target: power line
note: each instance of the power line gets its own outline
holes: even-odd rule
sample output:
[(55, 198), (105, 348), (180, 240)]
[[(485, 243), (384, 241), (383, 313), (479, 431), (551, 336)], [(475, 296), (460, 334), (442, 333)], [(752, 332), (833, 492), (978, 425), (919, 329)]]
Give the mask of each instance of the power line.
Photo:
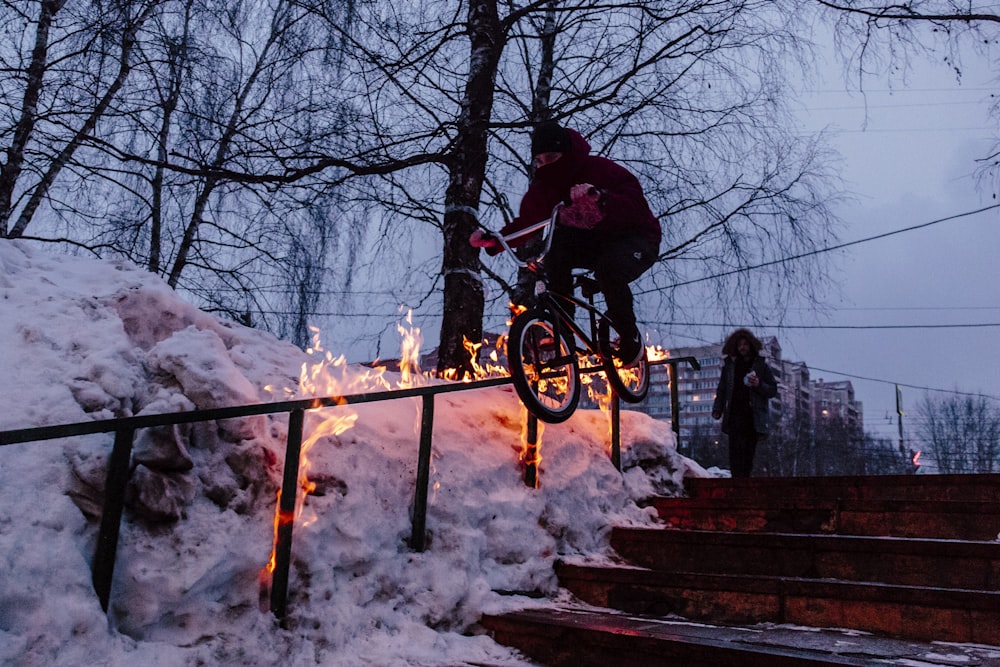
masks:
[(973, 215), (1000, 208), (1000, 204), (995, 204), (979, 209), (953, 215), (908, 227), (840, 244), (829, 246), (804, 253), (707, 276), (673, 284), (664, 288), (651, 289), (642, 291), (636, 294), (644, 294), (684, 286), (759, 269), (813, 256), (827, 252), (834, 251), (907, 232), (914, 231), (941, 223)]
[(956, 87), (938, 88), (866, 88), (862, 90), (828, 89), (808, 89), (800, 91), (803, 94), (842, 94), (863, 95), (881, 93), (889, 94), (894, 96), (909, 93), (918, 93), (939, 92), (951, 94), (961, 92), (984, 92), (991, 93), (996, 92), (994, 88), (990, 87), (974, 87), (954, 86)]
[(968, 100), (966, 101), (948, 101), (893, 104), (878, 104), (866, 105), (862, 104), (818, 107), (804, 105), (800, 107), (805, 111), (813, 112), (818, 111), (837, 111), (870, 110), (898, 109), (909, 108), (921, 108), (945, 106), (982, 106), (983, 100)]
[(942, 393), (980, 398), (984, 398), (990, 400), (1000, 401), (1000, 396), (996, 396), (979, 392), (966, 392), (953, 389), (943, 389), (921, 385), (917, 385), (870, 377), (838, 371), (806, 365), (812, 371), (817, 371), (825, 373), (832, 373), (840, 376), (909, 388), (914, 389)]
[(965, 328), (979, 328), (1000, 327), (1000, 323), (933, 324), (920, 325), (809, 325), (761, 324), (708, 323), (698, 322), (674, 322), (656, 323), (644, 322), (648, 324), (656, 324), (674, 326), (709, 327), (714, 327), (730, 329), (743, 328), (766, 327), (770, 329), (826, 330), (854, 330), (903, 329), (942, 329)]

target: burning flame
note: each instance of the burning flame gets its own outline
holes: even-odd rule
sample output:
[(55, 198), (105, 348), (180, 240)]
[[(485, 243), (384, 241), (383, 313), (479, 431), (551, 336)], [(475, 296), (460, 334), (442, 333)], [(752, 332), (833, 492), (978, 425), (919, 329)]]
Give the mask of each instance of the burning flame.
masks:
[[(596, 374), (581, 374), (581, 383), (586, 386), (589, 399), (606, 415), (608, 422), (609, 436), (613, 429), (611, 410), (612, 388), (606, 379), (606, 375), (603, 371)], [(646, 345), (647, 360), (651, 363), (669, 358), (669, 351), (657, 345)], [(591, 357), (588, 362), (595, 366), (600, 365), (599, 360)], [(624, 379), (629, 379), (633, 372), (629, 371), (622, 374)], [(611, 447), (609, 438), (609, 448)]]
[(544, 422), (536, 419), (529, 419), (528, 410), (522, 406), (521, 411), (521, 418), (522, 428), (521, 432), (522, 448), (519, 458), (519, 464), (525, 468), (533, 467), (535, 471), (535, 487), (538, 483), (537, 472), (540, 468), (542, 457), (540, 453), (542, 437), (545, 426)]
[[(299, 462), (298, 488), (303, 492), (296, 495), (293, 511), (281, 511), (281, 489), (277, 493), (272, 550), (266, 566), (260, 570), (261, 600), (269, 589), (274, 571), (280, 528), (296, 522), (305, 527), (315, 521), (315, 516), (308, 519), (303, 518), (307, 496), (316, 490), (316, 485), (310, 478), (311, 463), (310, 452), (314, 445), (324, 438), (341, 435), (355, 425), (358, 414), (347, 406), (344, 396), (382, 390), (413, 387), (436, 378), (434, 373), (421, 371), (419, 362), (422, 337), (419, 328), (413, 326), (411, 309), (397, 327), (401, 340), (401, 355), (399, 363), (399, 380), (394, 384), (385, 377), (387, 367), (376, 362), (373, 367), (347, 365), (344, 355), (336, 356), (322, 348), (319, 328), (311, 327), (312, 343), (305, 353), (314, 359), (302, 364), (297, 389), (265, 387), (270, 393), (283, 393), (286, 399), (309, 397), (335, 398), (336, 410), (316, 409), (307, 411)], [(502, 335), (492, 344), (486, 339), (480, 342), (463, 341), (473, 372), (472, 378), (456, 370), (445, 371), (441, 377), (446, 380), (462, 379), (465, 383), (475, 380), (510, 375), (506, 365), (506, 336)], [(544, 423), (534, 419), (534, 430), (530, 431), (526, 411), (523, 407), (521, 465), (538, 467), (542, 459), (540, 452)], [(605, 380), (594, 385), (594, 379), (603, 375), (583, 374), (580, 380), (587, 384), (590, 397), (608, 414), (612, 390)], [(666, 358), (668, 354), (660, 348), (649, 346), (647, 350), (650, 360)], [(511, 303), (511, 318), (525, 311), (525, 307)], [(599, 365), (596, 358), (588, 361), (588, 365)], [(484, 359), (483, 349), (490, 350)], [(418, 406), (417, 425), (420, 418)]]
[[(340, 435), (354, 426), (358, 418), (357, 413), (346, 406), (343, 396), (393, 388), (385, 376), (386, 369), (384, 365), (371, 368), (357, 366), (349, 367), (343, 355), (337, 356), (323, 349), (318, 328), (310, 327), (313, 335), (311, 346), (305, 352), (315, 360), (302, 363), (297, 390), (286, 388), (280, 391), (288, 398), (317, 397), (332, 397), (338, 406), (336, 410), (312, 410), (307, 412), (299, 458), (298, 487), (303, 492), (295, 497), (294, 512), (281, 511), (281, 489), (277, 493), (277, 504), (274, 520), (274, 538), (268, 563), (260, 572), (261, 591), (270, 586), (270, 580), (276, 566), (276, 556), (279, 528), (295, 521), (305, 527), (315, 521), (315, 517), (303, 519), (306, 497), (316, 490), (316, 484), (309, 477), (312, 465), (309, 451), (323, 438)], [(396, 388), (412, 386), (420, 372), (418, 363), (421, 340), (419, 329), (412, 327), (411, 312), (406, 317), (409, 329), (401, 324), (397, 327), (402, 337), (402, 357), (400, 363), (400, 377)], [(274, 387), (264, 387), (268, 391), (275, 393)]]
[(912, 459), (912, 463), (914, 466), (918, 466), (922, 465), (919, 461), (921, 457), (922, 451), (917, 451), (914, 455)]
[[(373, 368), (347, 365), (344, 355), (336, 356), (322, 348), (319, 328), (311, 327), (312, 341), (306, 352), (312, 359), (302, 364), (297, 388), (276, 390), (271, 385), (264, 389), (272, 393), (282, 393), (287, 400), (308, 397), (335, 397), (336, 410), (318, 409), (307, 411), (299, 462), (298, 487), (302, 492), (296, 495), (293, 512), (281, 511), (281, 489), (277, 493), (272, 549), (267, 564), (260, 571), (261, 597), (270, 587), (275, 566), (280, 527), (293, 523), (306, 527), (316, 520), (315, 516), (305, 517), (306, 497), (317, 489), (310, 477), (311, 466), (310, 451), (316, 443), (325, 438), (340, 435), (354, 426), (358, 418), (357, 413), (348, 407), (342, 397), (353, 394), (418, 386), (434, 378), (434, 374), (420, 370), (420, 351), (423, 340), (420, 329), (413, 326), (411, 309), (396, 327), (402, 339), (398, 382), (392, 383), (386, 377), (387, 366), (377, 361)], [(509, 375), (506, 367), (501, 363), (500, 352), (505, 349), (506, 337), (501, 337), (492, 347), (487, 340), (476, 344), (465, 339), (464, 345), (471, 359), (475, 377), (463, 377), (464, 381)], [(455, 369), (443, 373), (444, 379), (457, 379), (459, 374)], [(483, 346), (490, 350), (489, 361), (479, 359)], [(417, 410), (415, 429), (419, 429), (420, 411), (416, 402)]]

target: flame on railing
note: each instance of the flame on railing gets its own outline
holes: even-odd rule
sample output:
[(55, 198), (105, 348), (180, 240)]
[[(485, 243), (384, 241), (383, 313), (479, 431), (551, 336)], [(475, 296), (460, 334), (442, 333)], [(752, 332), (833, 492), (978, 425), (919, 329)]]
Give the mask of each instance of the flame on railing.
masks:
[[(304, 429), (299, 458), (298, 487), (302, 492), (297, 494), (293, 512), (281, 511), (281, 489), (277, 493), (277, 501), (274, 522), (274, 539), (268, 563), (261, 571), (261, 587), (269, 586), (270, 576), (274, 571), (279, 527), (295, 521), (305, 527), (315, 521), (315, 517), (304, 518), (304, 509), (307, 496), (316, 490), (316, 484), (310, 480), (311, 462), (310, 449), (323, 438), (341, 435), (355, 425), (358, 414), (336, 398), (376, 390), (410, 387), (420, 378), (419, 357), (421, 341), (420, 330), (412, 325), (412, 311), (405, 316), (406, 327), (402, 323), (397, 326), (401, 339), (400, 379), (394, 385), (385, 377), (386, 365), (362, 366), (348, 365), (343, 355), (337, 356), (323, 349), (318, 328), (311, 327), (312, 345), (304, 351), (311, 359), (302, 364), (297, 389), (284, 388), (279, 391), (290, 398), (311, 397), (334, 397), (334, 403), (339, 405), (338, 410), (310, 411), (305, 414), (309, 425)], [(274, 387), (268, 386), (265, 390), (276, 394)]]
[(416, 378), (421, 377), (420, 362), (420, 350), (423, 340), (419, 329), (412, 324), (412, 309), (407, 312), (405, 317), (406, 327), (402, 323), (397, 325), (397, 330), (401, 337), (400, 371), (401, 375), (400, 387), (411, 387), (420, 383), (415, 383)]
[[(298, 488), (303, 492), (297, 495), (293, 512), (281, 511), (281, 489), (277, 493), (274, 521), (274, 540), (268, 563), (261, 571), (261, 588), (269, 587), (271, 575), (276, 567), (276, 551), (279, 527), (295, 522), (308, 526), (315, 518), (303, 519), (306, 497), (317, 489), (309, 477), (311, 467), (310, 450), (321, 439), (342, 434), (354, 426), (358, 418), (357, 413), (335, 398), (377, 390), (411, 387), (435, 376), (432, 372), (421, 371), (419, 362), (422, 337), (419, 328), (413, 326), (411, 309), (397, 327), (401, 337), (400, 378), (395, 384), (386, 378), (387, 367), (377, 360), (372, 366), (348, 365), (343, 355), (336, 356), (322, 348), (319, 328), (310, 327), (313, 337), (306, 354), (315, 359), (302, 363), (298, 387), (278, 390), (271, 386), (264, 387), (267, 392), (284, 394), (288, 398), (315, 397), (332, 397), (339, 406), (336, 411), (310, 411), (305, 414), (310, 424), (304, 429), (299, 462)], [(440, 375), (444, 379), (471, 381), (485, 378), (509, 376), (506, 360), (507, 336), (502, 334), (492, 345), (485, 337), (482, 342), (463, 341), (475, 374), (471, 378), (451, 368)], [(536, 420), (534, 442), (530, 442), (526, 411), (523, 407), (521, 465), (538, 467), (542, 459), (540, 452), (544, 423)], [(611, 390), (602, 374), (582, 374), (581, 381), (587, 385), (590, 397), (605, 413), (609, 413)], [(667, 354), (661, 348), (649, 346), (647, 350), (650, 360), (666, 358)], [(511, 319), (527, 309), (523, 306), (510, 303)], [(484, 347), (490, 351), (484, 359), (481, 354)], [(595, 357), (587, 362), (598, 365)], [(603, 380), (594, 384), (597, 377)]]
[[(607, 380), (605, 371), (599, 372), (601, 373), (581, 375), (581, 383), (586, 386), (589, 398), (604, 414), (608, 421), (609, 437), (614, 428), (610, 406), (612, 398), (612, 389)], [(657, 345), (646, 345), (647, 358), (650, 363), (670, 358), (669, 351)], [(595, 357), (589, 360), (596, 366), (600, 363)], [(629, 371), (622, 374), (624, 379), (628, 379)], [(609, 443), (608, 447), (613, 446)]]
[[(501, 362), (500, 353), (505, 354), (507, 337), (502, 335), (497, 338), (494, 344), (490, 344), (489, 339), (485, 338), (479, 342), (473, 342), (463, 336), (463, 346), (469, 358), (469, 367), (473, 370), (471, 374), (455, 369), (446, 369), (441, 375), (442, 379), (468, 383), (489, 378), (509, 376), (509, 369)], [(484, 348), (490, 351), (484, 359), (481, 352)]]
[(531, 441), (531, 426), (527, 409), (522, 404), (521, 409), (521, 435), (522, 449), (519, 456), (519, 462), (522, 467), (534, 466), (538, 471), (542, 459), (541, 452), (542, 436), (545, 426), (544, 422), (538, 420), (534, 420), (534, 442)]

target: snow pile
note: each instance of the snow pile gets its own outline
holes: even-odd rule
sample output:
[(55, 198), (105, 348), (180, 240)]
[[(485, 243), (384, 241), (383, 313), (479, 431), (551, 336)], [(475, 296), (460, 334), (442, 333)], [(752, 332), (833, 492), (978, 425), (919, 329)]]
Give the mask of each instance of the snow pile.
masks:
[[(623, 410), (623, 475), (608, 460), (608, 422), (600, 411), (580, 411), (566, 423), (543, 429), (540, 489), (526, 488), (518, 466), (523, 412), (510, 387), (443, 394), (436, 397), (427, 550), (418, 554), (407, 547), (416, 474), (420, 399), (405, 399), (307, 412), (306, 433), (326, 432), (307, 451), (314, 493), (308, 496), (294, 530), (287, 619), (280, 625), (261, 600), (261, 569), (269, 558), (287, 429), (287, 415), (143, 430), (137, 436), (109, 613), (103, 614), (89, 578), (112, 434), (0, 446), (0, 567), (0, 663), (26, 665), (140, 664), (344, 665), (530, 664), (476, 631), (481, 613), (546, 602), (536, 596), (559, 596), (552, 563), (561, 556), (603, 557), (612, 524), (650, 525), (655, 517), (640, 502), (654, 493), (676, 493), (684, 475), (705, 475), (697, 465), (677, 455), (669, 425)], [(298, 393), (300, 372), (319, 359), (267, 334), (219, 320), (184, 303), (162, 281), (130, 265), (48, 255), (20, 242), (0, 241), (0, 365), (4, 370), (0, 430), (118, 417), (282, 400)], [(345, 383), (370, 382), (380, 391), (402, 377), (357, 366), (328, 362), (325, 381)], [(320, 425), (329, 419), (344, 420), (336, 429)]]

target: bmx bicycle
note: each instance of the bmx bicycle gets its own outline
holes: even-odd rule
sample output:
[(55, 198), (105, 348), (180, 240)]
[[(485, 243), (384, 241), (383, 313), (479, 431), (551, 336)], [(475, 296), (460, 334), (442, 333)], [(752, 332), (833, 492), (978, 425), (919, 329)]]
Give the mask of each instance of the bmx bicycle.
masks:
[[(581, 388), (580, 355), (589, 363), (593, 357), (600, 365), (594, 368), (585, 368), (583, 372), (592, 372), (602, 368), (609, 384), (617, 395), (627, 402), (638, 403), (644, 399), (649, 388), (650, 370), (645, 348), (638, 362), (628, 367), (617, 357), (619, 334), (610, 318), (595, 306), (594, 296), (600, 291), (597, 281), (586, 274), (574, 274), (574, 292), (578, 286), (584, 299), (549, 291), (544, 268), (544, 259), (550, 250), (555, 227), (562, 204), (557, 204), (549, 218), (505, 237), (492, 235), (521, 268), (526, 269), (535, 276), (534, 293), (522, 305), (526, 308), (513, 318), (507, 340), (508, 364), (515, 390), (525, 407), (536, 417), (545, 423), (559, 423), (569, 419), (579, 404)], [(540, 253), (524, 260), (509, 245), (509, 241), (541, 231)], [(590, 328), (586, 330), (565, 309), (570, 304), (587, 313)]]

